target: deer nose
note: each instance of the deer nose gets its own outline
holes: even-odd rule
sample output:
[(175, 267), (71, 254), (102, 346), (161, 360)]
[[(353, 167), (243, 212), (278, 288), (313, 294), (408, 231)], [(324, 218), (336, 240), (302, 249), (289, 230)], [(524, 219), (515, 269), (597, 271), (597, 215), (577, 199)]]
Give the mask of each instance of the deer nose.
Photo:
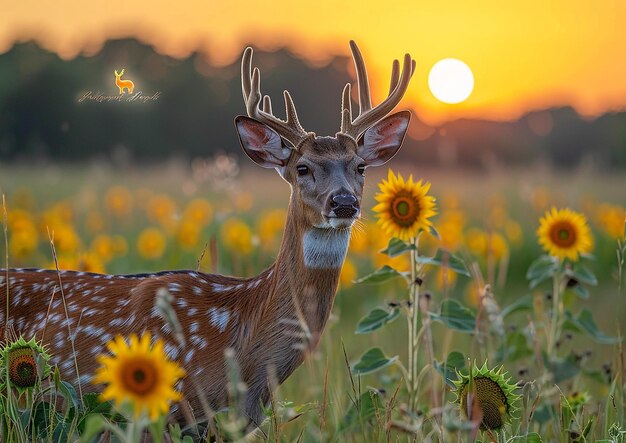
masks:
[(330, 204), (333, 211), (337, 217), (342, 218), (351, 218), (357, 213), (358, 209), (358, 203), (356, 198), (353, 194), (349, 193), (341, 193), (343, 194), (338, 194), (332, 197)]

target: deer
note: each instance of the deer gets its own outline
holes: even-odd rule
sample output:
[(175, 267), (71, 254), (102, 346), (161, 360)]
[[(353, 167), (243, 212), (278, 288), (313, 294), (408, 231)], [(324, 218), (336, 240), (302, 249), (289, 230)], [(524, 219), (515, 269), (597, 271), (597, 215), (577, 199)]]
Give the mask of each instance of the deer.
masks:
[(120, 76), (124, 75), (125, 69), (122, 69), (122, 70), (119, 74), (116, 69), (114, 72), (116, 77), (115, 84), (118, 86), (119, 90), (119, 94), (122, 95), (124, 94), (124, 89), (126, 89), (129, 94), (132, 94), (134, 89), (134, 83), (130, 80), (122, 80)]
[[(406, 92), (415, 68), (415, 61), (406, 53), (401, 71), (398, 59), (393, 62), (389, 94), (379, 105), (372, 107), (366, 67), (358, 46), (351, 40), (350, 45), (357, 76), (359, 114), (353, 118), (351, 83), (347, 83), (342, 91), (340, 129), (335, 136), (320, 136), (304, 130), (299, 121), (293, 99), (288, 91), (283, 91), (287, 117), (284, 121), (273, 114), (271, 99), (261, 93), (259, 68), (252, 69), (253, 48), (244, 49), (241, 67), (242, 92), (247, 114), (235, 117), (235, 125), (241, 146), (249, 159), (261, 167), (275, 170), (291, 189), (282, 241), (274, 263), (255, 277), (241, 278), (189, 270), (175, 270), (133, 275), (106, 275), (82, 272), (36, 269), (7, 269), (0, 272), (0, 337), (13, 336), (35, 337), (48, 346), (53, 360), (66, 380), (73, 380), (86, 391), (102, 388), (90, 383), (97, 366), (96, 356), (106, 352), (106, 343), (116, 336), (149, 331), (153, 338), (163, 339), (167, 356), (182, 365), (188, 375), (179, 384), (185, 400), (171, 409), (170, 416), (180, 417), (181, 410), (200, 410), (203, 403), (216, 412), (228, 406), (226, 352), (235, 360), (247, 391), (239, 408), (253, 431), (264, 421), (263, 409), (271, 399), (272, 387), (283, 383), (317, 346), (330, 314), (337, 293), (339, 276), (347, 251), (353, 225), (361, 215), (361, 204), (366, 168), (384, 165), (398, 152), (406, 135), (411, 115), (408, 110), (391, 114)], [(180, 343), (171, 324), (165, 321), (156, 304), (159, 292), (165, 290), (170, 296), (170, 304), (180, 324), (186, 343)], [(7, 291), (10, 299), (9, 318), (5, 318)]]

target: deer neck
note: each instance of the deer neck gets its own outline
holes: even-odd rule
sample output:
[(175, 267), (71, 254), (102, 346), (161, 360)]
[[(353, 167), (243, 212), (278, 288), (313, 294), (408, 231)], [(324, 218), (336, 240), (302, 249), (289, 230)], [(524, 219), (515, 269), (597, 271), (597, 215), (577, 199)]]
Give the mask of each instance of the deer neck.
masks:
[(284, 236), (274, 269), (275, 289), (274, 296), (278, 304), (278, 317), (295, 317), (300, 321), (305, 323), (314, 345), (321, 334), (331, 311), (336, 293), (341, 268), (345, 259), (350, 237), (350, 228), (342, 229), (333, 229), (317, 228), (306, 223), (291, 200), (289, 207)]

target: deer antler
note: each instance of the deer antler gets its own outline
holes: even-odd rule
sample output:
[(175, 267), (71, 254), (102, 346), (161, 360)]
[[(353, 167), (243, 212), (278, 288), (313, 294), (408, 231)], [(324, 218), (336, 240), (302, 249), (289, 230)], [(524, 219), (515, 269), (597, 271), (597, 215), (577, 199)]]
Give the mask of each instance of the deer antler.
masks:
[(399, 103), (407, 89), (410, 80), (415, 70), (415, 62), (407, 52), (404, 57), (402, 75), (399, 74), (399, 60), (394, 60), (392, 67), (392, 77), (388, 97), (376, 107), (372, 108), (369, 86), (365, 64), (360, 51), (355, 42), (351, 40), (350, 45), (352, 54), (356, 69), (359, 95), (359, 114), (353, 121), (351, 107), (351, 84), (347, 83), (343, 90), (342, 99), (342, 119), (340, 132), (356, 139), (365, 131), (392, 111), (395, 106)]
[[(303, 139), (311, 134), (306, 132), (299, 123), (295, 106), (289, 92), (285, 90), (284, 95), (287, 119), (284, 121), (276, 117), (272, 113), (272, 109), (270, 97), (266, 95), (262, 96), (260, 89), (260, 71), (256, 66), (252, 72), (252, 60), (253, 50), (251, 47), (247, 47), (243, 55), (241, 68), (242, 88), (243, 96), (247, 111), (248, 116), (254, 118), (272, 128), (282, 137), (291, 143), (296, 147)], [(262, 100), (262, 109), (259, 108)]]

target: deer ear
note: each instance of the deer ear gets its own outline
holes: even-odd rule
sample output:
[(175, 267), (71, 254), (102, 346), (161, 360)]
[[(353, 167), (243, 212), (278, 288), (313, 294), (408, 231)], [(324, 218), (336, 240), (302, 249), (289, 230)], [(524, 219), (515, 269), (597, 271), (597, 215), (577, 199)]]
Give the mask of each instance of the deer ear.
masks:
[(364, 159), (368, 166), (379, 166), (390, 160), (397, 152), (401, 146), (407, 131), (411, 115), (409, 111), (401, 111), (385, 118), (377, 123), (366, 131), (358, 141), (357, 154)]
[(266, 125), (246, 116), (238, 116), (235, 120), (235, 124), (237, 129), (241, 146), (248, 157), (257, 164), (266, 168), (275, 168), (285, 166), (291, 154), (291, 149), (283, 145), (282, 140), (278, 133)]

